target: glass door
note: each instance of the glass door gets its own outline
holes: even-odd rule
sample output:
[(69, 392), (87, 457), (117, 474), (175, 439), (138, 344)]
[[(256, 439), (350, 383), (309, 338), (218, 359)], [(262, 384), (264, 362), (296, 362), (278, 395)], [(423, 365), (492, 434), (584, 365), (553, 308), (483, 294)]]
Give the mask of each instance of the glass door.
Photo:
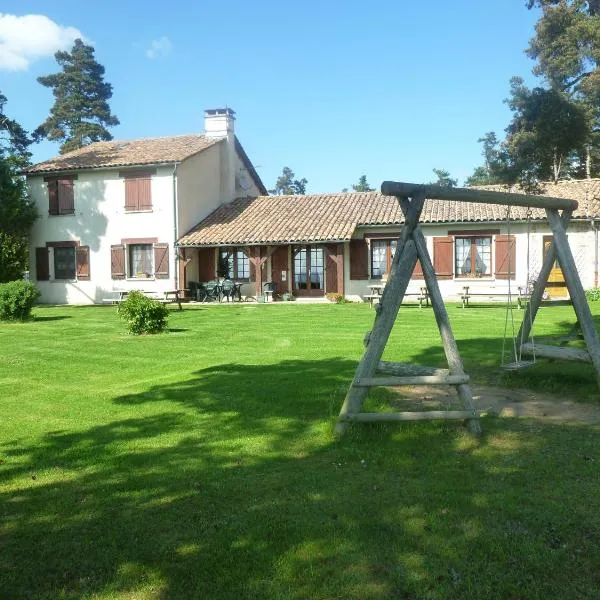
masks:
[(295, 295), (300, 296), (323, 296), (325, 283), (324, 274), (324, 253), (323, 248), (315, 246), (301, 246), (294, 248), (293, 257), (293, 290)]

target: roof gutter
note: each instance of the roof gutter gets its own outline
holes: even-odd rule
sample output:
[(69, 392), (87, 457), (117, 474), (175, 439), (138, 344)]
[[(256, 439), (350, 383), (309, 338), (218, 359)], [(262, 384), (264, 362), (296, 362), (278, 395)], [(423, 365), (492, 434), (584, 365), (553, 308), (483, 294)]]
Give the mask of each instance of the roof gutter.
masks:
[(24, 176), (39, 176), (59, 174), (70, 174), (91, 171), (106, 171), (118, 169), (123, 170), (136, 170), (141, 168), (177, 166), (181, 162), (173, 161), (167, 162), (144, 163), (136, 164), (112, 165), (108, 166), (90, 167), (41, 170), (37, 171), (21, 171), (20, 174)]

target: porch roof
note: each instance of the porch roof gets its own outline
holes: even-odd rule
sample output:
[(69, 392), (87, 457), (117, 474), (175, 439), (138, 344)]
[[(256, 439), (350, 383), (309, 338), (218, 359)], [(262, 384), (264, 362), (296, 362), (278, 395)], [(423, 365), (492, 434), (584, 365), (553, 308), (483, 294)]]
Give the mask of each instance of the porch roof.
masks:
[[(283, 196), (261, 196), (257, 198), (241, 198), (218, 208), (178, 241), (179, 246), (200, 246), (307, 243), (350, 240), (357, 226), (400, 225), (404, 220), (402, 212), (394, 196), (385, 196), (377, 192), (356, 193), (348, 193)], [(444, 223), (499, 222), (506, 220), (507, 206), (478, 203), (467, 203), (427, 199), (421, 217), (421, 223), (439, 224)], [(544, 193), (549, 196), (573, 199), (580, 203), (573, 218), (600, 218), (600, 179), (561, 182), (547, 185)], [(526, 220), (528, 210), (523, 207), (511, 207), (511, 220)], [(532, 209), (532, 218), (536, 220), (546, 219), (543, 209)], [(487, 186), (483, 189), (494, 189), (506, 191), (502, 186)]]

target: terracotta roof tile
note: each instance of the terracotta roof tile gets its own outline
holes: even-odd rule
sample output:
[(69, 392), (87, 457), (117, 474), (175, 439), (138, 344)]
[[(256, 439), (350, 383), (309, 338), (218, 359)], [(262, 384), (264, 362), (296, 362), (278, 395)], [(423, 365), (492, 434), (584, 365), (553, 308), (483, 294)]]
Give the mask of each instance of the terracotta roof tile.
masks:
[(93, 168), (159, 164), (179, 162), (219, 142), (222, 138), (210, 138), (203, 135), (188, 135), (143, 139), (127, 141), (117, 140), (105, 142), (96, 142), (82, 148), (34, 165), (25, 172), (29, 174), (58, 171), (67, 171)]
[[(345, 193), (298, 196), (267, 196), (239, 199), (216, 210), (178, 241), (180, 245), (227, 245), (297, 243), (350, 240), (357, 226), (382, 225), (398, 225), (404, 222), (403, 216), (395, 197), (383, 195), (377, 192), (357, 193)], [(427, 199), (421, 218), (421, 223), (499, 222), (506, 220), (507, 206)], [(569, 181), (546, 185), (544, 195), (578, 200), (579, 206), (573, 218), (600, 218), (600, 179)], [(523, 207), (511, 207), (511, 219), (524, 221), (527, 217), (527, 209)], [(545, 211), (533, 208), (532, 219), (545, 219)], [(506, 192), (502, 186), (486, 186), (482, 188)]]

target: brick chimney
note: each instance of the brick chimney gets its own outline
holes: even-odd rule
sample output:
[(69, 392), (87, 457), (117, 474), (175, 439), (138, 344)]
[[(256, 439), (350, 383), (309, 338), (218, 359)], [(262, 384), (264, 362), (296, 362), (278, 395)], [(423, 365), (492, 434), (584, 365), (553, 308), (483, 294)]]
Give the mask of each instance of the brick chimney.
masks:
[(235, 199), (235, 188), (236, 158), (234, 124), (235, 120), (235, 111), (229, 108), (220, 108), (216, 109), (209, 109), (204, 111), (204, 121), (205, 135), (210, 138), (226, 138), (219, 146), (220, 152), (220, 189), (221, 203), (224, 204), (228, 203)]

